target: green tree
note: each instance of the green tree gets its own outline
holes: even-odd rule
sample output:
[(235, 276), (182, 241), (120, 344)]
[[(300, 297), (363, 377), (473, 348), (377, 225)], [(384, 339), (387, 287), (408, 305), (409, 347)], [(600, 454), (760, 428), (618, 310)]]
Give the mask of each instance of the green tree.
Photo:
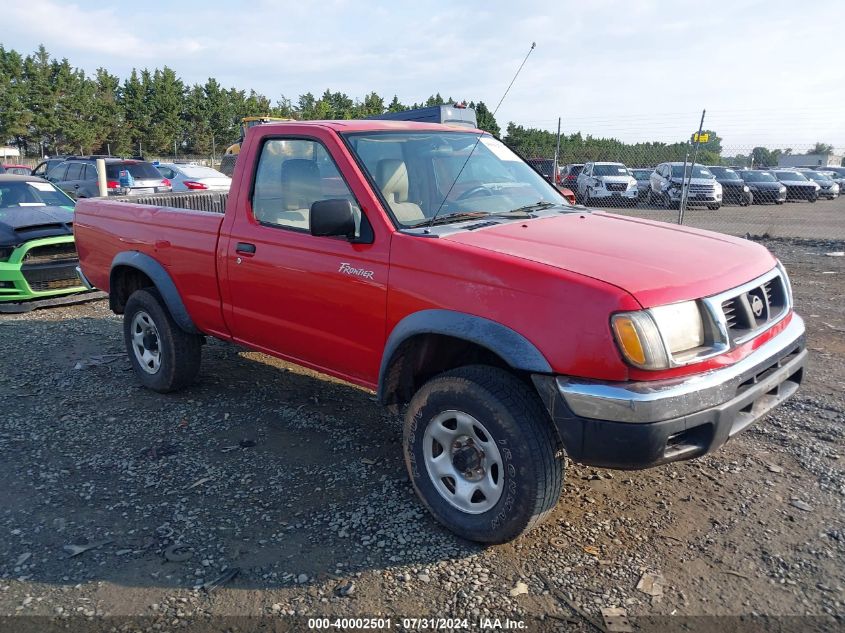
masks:
[(493, 115), (482, 101), (480, 101), (476, 104), (471, 102), (469, 106), (475, 109), (478, 127), (483, 130), (498, 137), (501, 130)]
[(408, 108), (401, 103), (399, 101), (395, 94), (390, 103), (387, 107), (387, 112), (398, 112), (407, 110)]
[(25, 152), (32, 118), (32, 111), (27, 107), (26, 92), (26, 83), (24, 75), (24, 61), (21, 55), (14, 50), (6, 51), (0, 44), (0, 144), (11, 141), (22, 151)]
[(182, 106), (185, 90), (183, 82), (177, 78), (173, 70), (166, 66), (162, 70), (156, 69), (147, 88), (146, 95), (151, 107), (151, 121), (155, 123), (149, 127), (148, 142), (152, 151), (162, 154), (171, 154), (174, 150), (174, 142), (178, 153), (183, 141)]
[(812, 154), (823, 154), (825, 155), (833, 153), (834, 149), (834, 146), (830, 144), (819, 142), (817, 142), (814, 146), (809, 153)]

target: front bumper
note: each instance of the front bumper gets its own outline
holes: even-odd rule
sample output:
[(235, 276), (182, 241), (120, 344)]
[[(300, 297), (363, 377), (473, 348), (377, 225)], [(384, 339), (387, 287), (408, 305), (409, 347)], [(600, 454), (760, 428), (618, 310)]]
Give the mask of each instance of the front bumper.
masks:
[(53, 247), (67, 247), (71, 251), (74, 240), (73, 235), (36, 239), (25, 243), (14, 250), (8, 260), (0, 263), (0, 303), (17, 302), (61, 296), (80, 292), (86, 289), (76, 272), (78, 259), (75, 253), (64, 258), (48, 258), (28, 257), (29, 254)]
[(638, 200), (638, 190), (635, 188), (622, 191), (612, 191), (605, 188), (590, 189), (590, 197), (597, 199), (610, 199), (634, 201)]
[(553, 420), (569, 456), (575, 461), (596, 466), (624, 469), (639, 469), (698, 456), (715, 450), (793, 394), (801, 383), (807, 358), (803, 320), (795, 313), (785, 329), (745, 358), (730, 366), (702, 374), (670, 380), (617, 383), (535, 375), (534, 382)]

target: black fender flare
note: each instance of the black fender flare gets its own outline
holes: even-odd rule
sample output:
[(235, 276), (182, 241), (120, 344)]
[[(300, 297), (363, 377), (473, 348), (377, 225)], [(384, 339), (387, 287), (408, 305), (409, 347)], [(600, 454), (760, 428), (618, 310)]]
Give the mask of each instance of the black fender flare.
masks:
[(180, 328), (190, 334), (200, 334), (190, 316), (170, 275), (160, 263), (146, 254), (136, 251), (125, 251), (117, 254), (112, 261), (110, 277), (110, 290), (114, 285), (114, 273), (117, 267), (128, 267), (137, 269), (147, 275), (152, 281), (164, 301), (169, 312)]
[(512, 368), (533, 373), (549, 374), (554, 373), (548, 361), (534, 344), (514, 330), (498, 322), (482, 317), (445, 309), (428, 309), (413, 313), (403, 318), (393, 329), (386, 342), (379, 371), (378, 390), (378, 402), (385, 402), (385, 382), (388, 370), (396, 352), (403, 342), (414, 336), (422, 334), (440, 334), (462, 339), (486, 348), (500, 357)]

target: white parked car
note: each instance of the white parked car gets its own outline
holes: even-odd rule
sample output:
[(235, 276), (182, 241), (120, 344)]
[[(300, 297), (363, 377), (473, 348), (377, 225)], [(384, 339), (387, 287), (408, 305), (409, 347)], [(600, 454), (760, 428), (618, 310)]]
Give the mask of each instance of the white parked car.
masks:
[(650, 177), (649, 203), (663, 203), (666, 208), (678, 208), (680, 204), (683, 184), (688, 185), (687, 202), (688, 206), (699, 205), (705, 205), (711, 210), (717, 210), (721, 207), (723, 192), (722, 187), (717, 181), (713, 173), (701, 165), (686, 164), (686, 172), (683, 162), (670, 162), (659, 164)]
[(212, 168), (194, 164), (168, 163), (161, 163), (155, 166), (162, 175), (171, 181), (173, 192), (196, 191), (228, 191), (231, 184), (231, 178)]
[(636, 205), (638, 197), (638, 191), (637, 182), (624, 164), (609, 162), (588, 162), (578, 175), (577, 184), (577, 196), (586, 207), (593, 203), (620, 203), (630, 207)]

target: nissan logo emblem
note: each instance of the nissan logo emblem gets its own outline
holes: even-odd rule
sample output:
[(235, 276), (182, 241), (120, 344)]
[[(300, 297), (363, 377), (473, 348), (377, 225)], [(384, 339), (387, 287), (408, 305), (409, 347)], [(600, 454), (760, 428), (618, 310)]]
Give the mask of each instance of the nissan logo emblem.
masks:
[(753, 312), (756, 317), (760, 317), (763, 313), (764, 309), (764, 303), (762, 299), (757, 295), (752, 295), (751, 302), (751, 307)]

